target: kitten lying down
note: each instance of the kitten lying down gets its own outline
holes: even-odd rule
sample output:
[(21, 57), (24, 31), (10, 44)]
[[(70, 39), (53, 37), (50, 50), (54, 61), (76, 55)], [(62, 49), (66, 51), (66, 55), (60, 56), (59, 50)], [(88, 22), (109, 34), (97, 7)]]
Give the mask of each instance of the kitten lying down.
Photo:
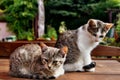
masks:
[(95, 64), (96, 66), (95, 62), (92, 61), (91, 56), (91, 52), (103, 39), (107, 33), (113, 25), (112, 23), (106, 23), (102, 21), (94, 19), (90, 19), (85, 25), (79, 27), (78, 29), (74, 30), (70, 30), (63, 32), (65, 33), (60, 34), (57, 41), (55, 45), (55, 47), (60, 48), (64, 46), (67, 46), (68, 48), (68, 52), (64, 66), (65, 71), (94, 71), (95, 69)]
[(43, 43), (39, 44), (41, 45), (35, 44), (27, 44), (19, 47), (11, 54), (10, 59), (10, 72), (9, 70), (10, 75), (15, 77), (26, 78), (41, 79), (46, 78), (44, 79), (55, 78), (59, 77), (59, 76), (64, 74), (64, 72), (63, 65), (66, 58), (67, 53), (68, 49), (66, 46), (63, 47), (59, 49), (57, 48), (49, 47)]

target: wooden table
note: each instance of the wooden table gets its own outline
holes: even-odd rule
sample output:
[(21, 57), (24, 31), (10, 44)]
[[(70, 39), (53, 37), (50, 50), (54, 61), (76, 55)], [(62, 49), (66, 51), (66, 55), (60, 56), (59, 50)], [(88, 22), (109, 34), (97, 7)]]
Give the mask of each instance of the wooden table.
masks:
[[(95, 60), (96, 64), (97, 62), (96, 71), (94, 72), (73, 72), (65, 73), (65, 75), (61, 76), (55, 80), (120, 80), (120, 63), (118, 61), (112, 60)], [(9, 76), (8, 72), (9, 70), (9, 60), (7, 59), (0, 59), (0, 80), (29, 80), (31, 79), (16, 78)]]

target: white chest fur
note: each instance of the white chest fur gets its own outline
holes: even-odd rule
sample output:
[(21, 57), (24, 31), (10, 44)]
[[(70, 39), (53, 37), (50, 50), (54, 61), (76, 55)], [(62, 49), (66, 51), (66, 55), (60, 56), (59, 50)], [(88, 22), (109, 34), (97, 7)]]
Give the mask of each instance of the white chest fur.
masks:
[(99, 43), (100, 42), (95, 42), (94, 39), (95, 38), (90, 35), (92, 34), (89, 34), (89, 32), (82, 29), (82, 28), (81, 26), (78, 30), (78, 34), (76, 35), (78, 35), (78, 39), (77, 42), (78, 46), (81, 51), (87, 51), (85, 52), (93, 50)]
[[(73, 64), (68, 64), (64, 65), (64, 69), (67, 71), (84, 71), (83, 68), (83, 66), (90, 64), (92, 62), (91, 55), (90, 54), (93, 49), (100, 43), (98, 42), (94, 42), (94, 37), (91, 36), (88, 32), (83, 30), (81, 26), (78, 30), (78, 34), (77, 35), (78, 37), (77, 44), (80, 51), (79, 55), (80, 54), (79, 60)], [(89, 70), (92, 71), (94, 71), (94, 69)]]
[[(78, 53), (80, 54), (79, 59), (80, 60), (78, 60), (74, 63), (73, 64), (69, 63), (70, 64), (65, 64), (64, 69), (68, 71), (74, 71), (78, 70), (82, 71), (83, 70), (83, 66), (85, 66), (91, 64), (92, 61), (91, 56), (91, 52), (99, 43), (100, 42), (101, 42), (103, 38), (104, 38), (106, 34), (113, 25), (114, 24), (108, 23), (106, 23), (102, 21), (94, 19), (89, 19), (91, 20), (88, 20), (87, 24), (84, 25), (79, 28), (78, 27), (78, 31), (77, 36), (78, 36), (77, 41), (78, 49), (79, 49)], [(94, 68), (90, 69), (87, 71), (94, 71)], [(70, 53), (73, 54), (75, 53)]]

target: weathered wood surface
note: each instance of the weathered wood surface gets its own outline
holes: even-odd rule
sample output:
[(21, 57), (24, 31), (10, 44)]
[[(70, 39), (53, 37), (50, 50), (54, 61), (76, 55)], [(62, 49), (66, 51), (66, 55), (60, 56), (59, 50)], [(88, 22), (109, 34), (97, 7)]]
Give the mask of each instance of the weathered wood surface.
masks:
[[(39, 44), (41, 41), (37, 40), (39, 41), (22, 41), (8, 42), (0, 42), (0, 56), (5, 56), (6, 57), (10, 56), (10, 55), (16, 48), (25, 44), (35, 43)], [(56, 41), (48, 41), (42, 40), (42, 43), (43, 42), (49, 46), (54, 46), (55, 42)]]
[[(96, 71), (94, 72), (75, 72), (65, 73), (65, 74), (61, 76), (54, 80), (120, 80), (120, 63), (115, 60), (95, 60), (96, 64), (97, 62)], [(29, 80), (31, 79), (16, 78), (9, 76), (9, 59), (0, 59), (0, 80)]]
[(98, 47), (93, 50), (92, 55), (97, 56), (120, 56), (120, 47), (109, 46), (105, 46), (99, 45)]
[[(54, 46), (56, 41), (50, 41), (44, 40), (38, 41), (40, 40), (36, 41), (38, 40), (34, 41), (22, 41), (8, 42), (0, 42), (0, 56), (4, 56), (7, 57), (5, 56), (9, 57), (12, 52), (18, 47), (22, 45), (31, 43), (35, 43), (39, 44), (41, 41), (45, 43), (46, 45), (50, 46)], [(120, 56), (120, 47), (106, 46), (98, 45), (100, 46), (98, 46), (93, 50), (91, 55), (94, 56)], [(120, 60), (120, 58), (113, 58), (119, 60)], [(109, 59), (111, 59), (110, 57)]]

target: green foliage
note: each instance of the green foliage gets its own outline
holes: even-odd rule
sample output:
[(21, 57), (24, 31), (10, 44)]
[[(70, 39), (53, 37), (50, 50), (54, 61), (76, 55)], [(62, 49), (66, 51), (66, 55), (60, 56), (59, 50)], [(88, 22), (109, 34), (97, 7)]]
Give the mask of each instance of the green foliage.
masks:
[(103, 40), (105, 41), (100, 44), (110, 46), (115, 46), (120, 47), (120, 42), (116, 42), (115, 38), (109, 38), (107, 37)]
[(54, 28), (58, 30), (59, 29), (58, 25), (59, 25), (61, 21), (65, 21), (66, 24), (68, 29), (75, 29), (79, 27), (80, 25), (84, 24), (89, 20), (87, 19), (93, 18), (102, 20), (106, 22), (110, 21), (108, 19), (108, 13), (104, 12), (108, 10), (108, 9), (119, 8), (120, 8), (120, 0), (47, 0), (45, 1), (46, 17), (46, 25), (51, 24), (52, 24)]
[(56, 40), (57, 38), (57, 33), (55, 29), (56, 28), (54, 28), (50, 25), (48, 25), (47, 28), (47, 33), (44, 35), (43, 36), (44, 38), (52, 40)]
[(1, 10), (2, 9), (4, 10), (5, 18), (8, 23), (8, 26), (10, 29), (11, 30), (15, 33), (18, 39), (28, 39), (28, 37), (34, 38), (33, 35), (33, 29), (32, 31), (33, 26), (32, 24), (35, 17), (37, 13), (37, 0), (1, 0), (0, 3)]
[(120, 13), (117, 15), (118, 19), (116, 29), (117, 32), (120, 38)]
[(120, 8), (120, 4), (119, 6), (120, 2), (119, 0), (107, 0), (105, 1), (100, 1), (99, 3), (87, 5), (91, 8), (92, 12), (91, 11), (92, 17), (100, 19), (104, 21), (107, 21), (108, 23), (108, 13), (106, 11), (109, 9)]
[(66, 31), (67, 29), (66, 25), (64, 21), (62, 21), (59, 27), (59, 33), (62, 33)]
[[(118, 41), (114, 38), (110, 38), (106, 37), (104, 40), (104, 44), (110, 46), (115, 46), (120, 47), (120, 41)], [(117, 24), (115, 28), (116, 32), (117, 30), (118, 36), (119, 38), (120, 36), (120, 12), (117, 16), (118, 19), (116, 23)], [(119, 40), (119, 39), (118, 38), (118, 40)], [(102, 42), (102, 44), (103, 44), (103, 43)]]

